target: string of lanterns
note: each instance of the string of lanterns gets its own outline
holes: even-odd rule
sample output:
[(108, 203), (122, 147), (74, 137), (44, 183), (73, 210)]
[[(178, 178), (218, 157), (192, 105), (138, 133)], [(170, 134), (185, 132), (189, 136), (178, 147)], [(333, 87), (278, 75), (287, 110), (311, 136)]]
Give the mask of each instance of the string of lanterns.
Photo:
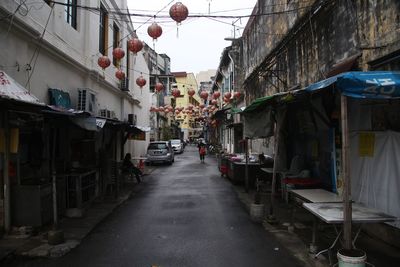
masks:
[[(149, 112), (156, 112), (168, 114), (171, 113), (178, 116), (182, 113), (194, 118), (199, 121), (207, 121), (214, 127), (218, 126), (216, 120), (210, 121), (212, 120), (208, 117), (218, 110), (218, 106), (221, 93), (216, 91), (210, 97), (208, 91), (203, 91), (198, 95), (205, 101), (209, 100), (209, 105), (207, 106), (202, 103), (195, 107), (190, 103), (186, 108), (182, 107), (176, 107), (175, 109), (169, 105), (157, 107), (152, 106)], [(169, 13), (170, 17), (176, 22), (178, 27), (188, 16), (189, 12), (187, 7), (180, 2), (178, 2), (171, 6)], [(142, 50), (144, 46), (143, 42), (136, 37), (135, 37), (127, 41), (127, 49), (135, 55)], [(153, 38), (153, 42), (157, 40), (162, 35), (163, 31), (162, 27), (155, 22), (156, 18), (154, 16), (154, 22), (148, 27), (147, 32), (149, 36)], [(223, 96), (223, 101), (226, 103), (231, 103), (241, 97), (241, 92), (234, 92), (232, 96), (231, 92), (226, 92)], [(98, 65), (104, 70), (111, 65), (111, 60), (105, 55), (98, 58)], [(113, 48), (112, 55), (114, 60), (120, 60), (125, 56), (125, 52), (121, 47)], [(136, 79), (136, 83), (141, 89), (145, 86), (147, 82), (145, 78), (141, 75)], [(115, 77), (120, 80), (125, 79), (125, 74), (122, 70), (118, 68), (115, 74)], [(160, 81), (155, 84), (156, 93), (160, 93), (166, 88)], [(176, 88), (172, 90), (172, 96), (176, 98), (181, 96), (180, 90)], [(188, 97), (193, 97), (197, 92), (192, 88), (187, 91)]]
[[(171, 18), (176, 21), (178, 25), (188, 17), (189, 12), (186, 6), (180, 2), (176, 2), (175, 4), (170, 7), (169, 13)], [(135, 55), (142, 50), (144, 45), (142, 41), (135, 37), (127, 41), (127, 49)], [(161, 26), (154, 21), (148, 28), (147, 31), (148, 35), (153, 38), (153, 42), (154, 41), (161, 36), (163, 31)], [(103, 71), (111, 65), (111, 60), (105, 55), (103, 55), (98, 58), (98, 64), (103, 70)], [(112, 52), (113, 59), (117, 60), (121, 60), (125, 55), (125, 51), (120, 47), (115, 47)], [(146, 83), (146, 81), (142, 75), (136, 79), (136, 83), (141, 89)], [(120, 80), (125, 79), (125, 74), (122, 70), (118, 68), (115, 74), (115, 77)], [(164, 87), (161, 83), (157, 83), (156, 88), (157, 92), (161, 92), (164, 88)], [(157, 17), (155, 15), (154, 19)]]

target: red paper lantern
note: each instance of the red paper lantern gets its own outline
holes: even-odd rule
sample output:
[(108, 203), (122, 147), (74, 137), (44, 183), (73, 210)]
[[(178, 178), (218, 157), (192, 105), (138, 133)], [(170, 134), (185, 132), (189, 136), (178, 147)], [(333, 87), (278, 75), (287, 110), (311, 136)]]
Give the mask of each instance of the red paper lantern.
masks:
[(114, 58), (118, 60), (123, 58), (125, 55), (125, 53), (123, 49), (119, 47), (118, 47), (114, 49), (112, 53)]
[(123, 80), (125, 78), (125, 74), (122, 70), (118, 69), (115, 74), (115, 77), (120, 80)]
[(231, 93), (229, 92), (227, 92), (224, 94), (224, 98), (229, 99), (231, 98)]
[(162, 29), (161, 26), (160, 26), (155, 22), (154, 22), (148, 27), (147, 31), (149, 36), (153, 38), (153, 40), (155, 40), (159, 37), (160, 37), (162, 33)]
[(234, 92), (233, 96), (234, 98), (239, 99), (241, 95), (241, 93), (239, 92)]
[(99, 57), (98, 61), (98, 65), (104, 70), (105, 68), (109, 67), (111, 63), (110, 59), (106, 56), (103, 56)]
[(146, 80), (142, 77), (144, 76), (141, 76), (136, 79), (136, 83), (141, 89), (145, 84), (146, 86)]
[(169, 11), (170, 16), (172, 19), (178, 23), (179, 23), (186, 19), (188, 15), (188, 11), (187, 7), (180, 2), (178, 2), (171, 6), (171, 7)]
[(172, 92), (172, 94), (175, 98), (180, 96), (180, 90), (178, 89), (173, 89)]
[(164, 85), (162, 83), (158, 82), (155, 84), (155, 88), (157, 92), (162, 92), (160, 91), (164, 90)]
[(200, 97), (205, 100), (208, 98), (208, 92), (204, 91), (203, 90), (200, 94)]
[(221, 95), (219, 91), (217, 91), (213, 93), (213, 97), (214, 99), (218, 99), (220, 96)]
[(196, 94), (194, 93), (196, 93), (194, 89), (189, 89), (188, 91), (188, 95), (192, 97), (194, 97), (192, 96)]
[(128, 50), (134, 53), (135, 54), (140, 51), (142, 50), (143, 46), (143, 42), (141, 41), (137, 38), (134, 38), (128, 41)]

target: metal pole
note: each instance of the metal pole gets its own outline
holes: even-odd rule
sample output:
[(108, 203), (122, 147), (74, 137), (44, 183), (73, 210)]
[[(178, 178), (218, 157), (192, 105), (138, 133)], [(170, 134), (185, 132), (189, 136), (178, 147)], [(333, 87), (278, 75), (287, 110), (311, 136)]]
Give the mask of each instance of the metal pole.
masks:
[(348, 118), (348, 114), (347, 97), (341, 94), (341, 115), (342, 137), (342, 172), (344, 183), (343, 208), (343, 215), (344, 223), (343, 221), (344, 243), (344, 249), (352, 249), (352, 239), (351, 235), (352, 229), (352, 214), (351, 191), (351, 184), (349, 172), (349, 145)]
[(10, 138), (8, 116), (8, 111), (4, 111), (4, 135), (5, 139), (4, 148), (4, 166), (3, 170), (4, 184), (3, 193), (4, 191), (4, 222), (5, 232), (7, 233), (10, 231), (11, 227), (10, 196), (10, 187), (9, 170), (10, 150), (9, 152), (10, 142)]
[(248, 192), (249, 192), (249, 179), (248, 174), (249, 176), (248, 170), (249, 156), (248, 143), (248, 139), (246, 136), (245, 141), (245, 157), (246, 161), (245, 166), (245, 191)]

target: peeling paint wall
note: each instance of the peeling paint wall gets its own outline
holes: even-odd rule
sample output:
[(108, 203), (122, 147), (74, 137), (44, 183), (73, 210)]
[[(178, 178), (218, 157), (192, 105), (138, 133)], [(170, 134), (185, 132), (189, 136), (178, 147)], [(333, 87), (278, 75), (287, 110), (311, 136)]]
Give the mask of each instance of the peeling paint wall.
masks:
[[(253, 14), (263, 14), (252, 19), (246, 27), (243, 36), (243, 64), (245, 75), (244, 87), (246, 91), (246, 104), (259, 97), (302, 87), (325, 78), (334, 65), (351, 56), (362, 53), (358, 66), (362, 70), (370, 69), (368, 62), (379, 58), (400, 49), (400, 40), (399, 36), (400, 28), (400, 1), (392, 0), (383, 0), (367, 1), (363, 0), (353, 1), (340, 0), (334, 1), (309, 1), (306, 6), (304, 2), (290, 1), (288, 6), (286, 0), (277, 1), (266, 0), (259, 1)], [(274, 15), (264, 15), (274, 13)]]

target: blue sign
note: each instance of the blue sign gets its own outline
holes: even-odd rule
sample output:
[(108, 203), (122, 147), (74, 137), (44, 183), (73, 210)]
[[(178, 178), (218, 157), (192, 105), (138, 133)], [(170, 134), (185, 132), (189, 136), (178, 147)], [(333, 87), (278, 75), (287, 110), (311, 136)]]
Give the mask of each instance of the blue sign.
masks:
[(326, 88), (333, 85), (344, 95), (351, 97), (358, 98), (386, 99), (389, 98), (400, 98), (400, 72), (380, 71), (372, 71), (368, 72), (349, 72), (338, 75), (308, 86), (305, 90), (310, 92)]

